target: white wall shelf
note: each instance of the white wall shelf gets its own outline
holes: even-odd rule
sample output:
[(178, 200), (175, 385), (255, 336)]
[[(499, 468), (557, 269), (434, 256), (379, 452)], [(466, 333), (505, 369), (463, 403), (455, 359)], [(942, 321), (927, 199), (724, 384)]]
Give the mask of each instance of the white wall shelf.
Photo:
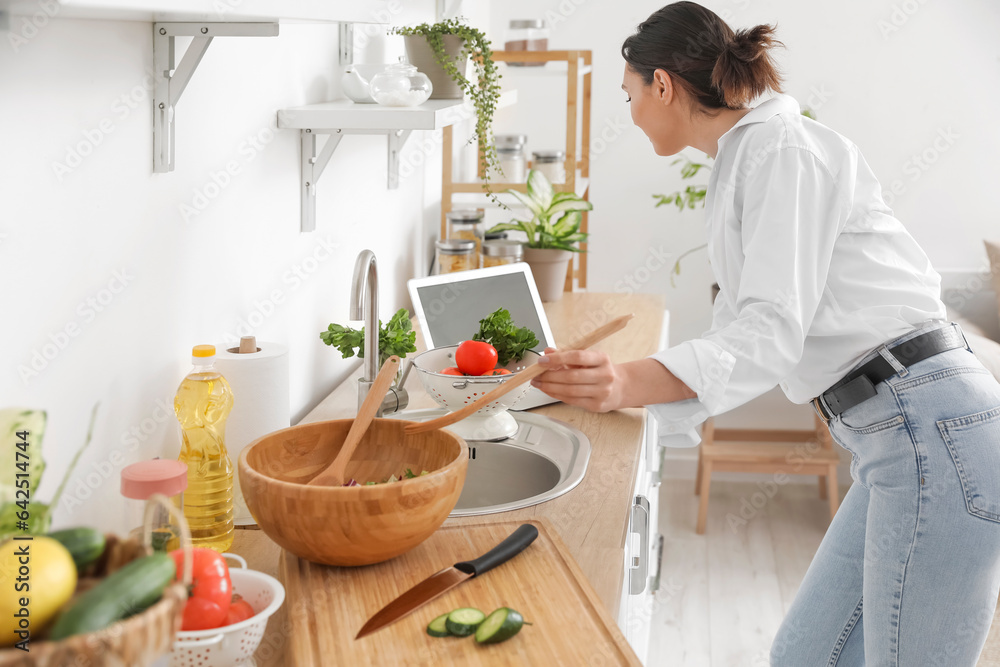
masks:
[[(398, 185), (400, 151), (413, 130), (433, 130), (442, 129), (474, 117), (473, 105), (463, 100), (431, 100), (414, 107), (385, 107), (375, 104), (358, 104), (348, 99), (278, 110), (278, 128), (299, 130), (301, 147), (300, 168), (301, 232), (314, 232), (316, 225), (316, 185), (343, 136), (351, 134), (383, 134), (387, 136), (388, 189), (396, 189)], [(516, 103), (517, 92), (512, 90), (503, 92), (498, 102), (498, 109)], [(317, 139), (318, 135), (329, 136), (321, 146)]]
[(249, 21), (254, 22), (348, 22), (369, 23), (378, 22), (378, 16), (384, 16), (388, 2), (384, 0), (55, 0), (42, 6), (35, 0), (0, 0), (0, 10), (15, 15), (31, 16), (43, 12), (50, 17), (159, 22)]

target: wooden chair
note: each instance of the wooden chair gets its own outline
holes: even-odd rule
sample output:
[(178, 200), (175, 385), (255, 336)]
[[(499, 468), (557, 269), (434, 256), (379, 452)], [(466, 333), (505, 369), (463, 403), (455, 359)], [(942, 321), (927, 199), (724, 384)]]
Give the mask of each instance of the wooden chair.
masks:
[(829, 430), (820, 418), (815, 416), (815, 430), (719, 429), (715, 429), (712, 417), (705, 422), (702, 435), (694, 494), (701, 495), (696, 528), (696, 534), (704, 534), (706, 527), (709, 493), (712, 473), (726, 471), (736, 472), (777, 473), (819, 476), (819, 498), (828, 500), (831, 520), (839, 505), (837, 474), (839, 455), (835, 449)]

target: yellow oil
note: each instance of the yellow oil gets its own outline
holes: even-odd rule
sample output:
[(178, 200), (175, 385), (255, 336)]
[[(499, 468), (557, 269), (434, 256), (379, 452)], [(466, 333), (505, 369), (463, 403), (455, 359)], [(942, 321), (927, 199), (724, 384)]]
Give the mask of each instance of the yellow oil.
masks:
[(184, 493), (184, 514), (190, 529), (194, 546), (211, 548), (222, 553), (231, 547), (234, 536), (234, 511), (233, 504), (234, 482), (234, 469), (224, 443), (225, 422), (233, 405), (233, 395), (228, 383), (213, 367), (206, 370), (195, 369), (182, 381), (175, 398), (175, 413), (182, 427), (183, 443), (179, 460), (188, 465), (188, 486)]

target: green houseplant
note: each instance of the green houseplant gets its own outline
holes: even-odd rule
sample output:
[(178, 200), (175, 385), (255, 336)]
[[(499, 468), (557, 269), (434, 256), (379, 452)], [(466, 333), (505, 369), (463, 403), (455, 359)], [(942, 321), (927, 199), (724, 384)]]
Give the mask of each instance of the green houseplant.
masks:
[(584, 211), (592, 211), (592, 204), (573, 192), (557, 192), (542, 172), (532, 169), (527, 176), (526, 194), (514, 189), (506, 190), (522, 203), (531, 215), (529, 220), (514, 219), (510, 222), (495, 225), (487, 232), (520, 231), (526, 235), (525, 260), (531, 268), (542, 301), (555, 301), (561, 298), (568, 265), (573, 252), (583, 252), (578, 244), (587, 240), (588, 234), (580, 231)]
[[(460, 18), (452, 18), (433, 24), (423, 23), (415, 26), (393, 28), (389, 34), (403, 35), (409, 61), (430, 78), (433, 86), (432, 99), (456, 99), (468, 95), (477, 116), (472, 140), (478, 144), (484, 190), (496, 201), (489, 186), (491, 171), (500, 171), (492, 131), (493, 118), (501, 92), (499, 72), (493, 58), (491, 43), (483, 32), (467, 24)], [(474, 74), (467, 77), (470, 58)]]

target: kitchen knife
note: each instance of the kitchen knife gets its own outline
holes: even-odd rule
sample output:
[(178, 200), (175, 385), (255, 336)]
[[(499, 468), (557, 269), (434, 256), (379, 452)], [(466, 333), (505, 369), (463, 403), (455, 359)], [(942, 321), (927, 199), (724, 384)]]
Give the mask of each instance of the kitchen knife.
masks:
[(532, 524), (523, 524), (508, 537), (487, 553), (474, 560), (459, 562), (432, 575), (406, 591), (370, 618), (357, 634), (356, 640), (376, 631), (396, 621), (469, 579), (482, 574), (511, 559), (530, 545), (538, 536), (538, 529)]

